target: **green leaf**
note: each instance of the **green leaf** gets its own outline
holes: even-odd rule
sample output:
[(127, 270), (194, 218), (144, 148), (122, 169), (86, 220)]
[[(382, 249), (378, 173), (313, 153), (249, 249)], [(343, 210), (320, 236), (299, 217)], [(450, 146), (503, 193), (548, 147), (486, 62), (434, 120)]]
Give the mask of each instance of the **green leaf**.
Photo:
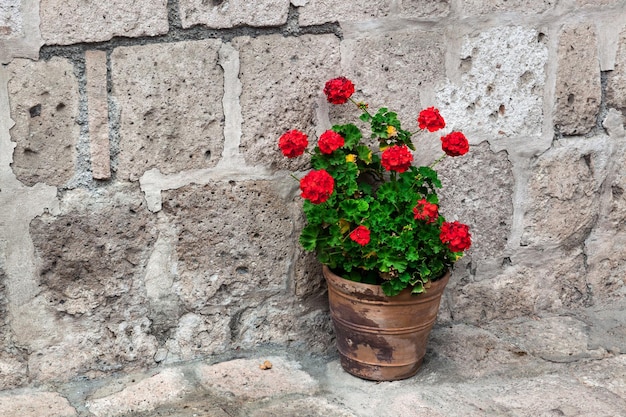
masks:
[(362, 137), (361, 131), (353, 124), (348, 124), (344, 125), (336, 125), (332, 127), (332, 130), (340, 134), (344, 137), (345, 142), (343, 148), (347, 149), (351, 149), (357, 145)]
[(307, 251), (311, 251), (315, 249), (317, 245), (317, 240), (319, 232), (319, 227), (312, 225), (307, 225), (302, 231), (300, 236), (299, 241), (303, 248)]
[(423, 281), (419, 281), (415, 283), (412, 290), (412, 294), (420, 294), (424, 292), (424, 286), (422, 282)]

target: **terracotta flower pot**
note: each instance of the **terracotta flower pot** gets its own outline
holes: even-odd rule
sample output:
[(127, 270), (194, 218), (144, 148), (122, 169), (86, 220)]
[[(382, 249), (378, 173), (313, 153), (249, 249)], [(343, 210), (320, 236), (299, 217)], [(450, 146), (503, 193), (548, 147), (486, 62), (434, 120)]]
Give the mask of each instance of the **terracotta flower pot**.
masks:
[(427, 339), (437, 316), (441, 296), (450, 276), (449, 272), (441, 279), (432, 283), (425, 293), (413, 296), (408, 289), (393, 297), (386, 296), (380, 286), (360, 283), (341, 278), (324, 266), (323, 272), (328, 285), (329, 302), (342, 367), (351, 374), (364, 379), (380, 381), (398, 380), (408, 378), (416, 374), (422, 363), (426, 350)]

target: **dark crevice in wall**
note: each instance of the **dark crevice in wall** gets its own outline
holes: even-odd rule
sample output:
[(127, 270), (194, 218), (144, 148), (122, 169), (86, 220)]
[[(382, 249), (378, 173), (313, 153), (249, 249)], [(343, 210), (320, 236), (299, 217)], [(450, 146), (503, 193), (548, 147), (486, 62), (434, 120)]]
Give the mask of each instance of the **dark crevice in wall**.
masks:
[(601, 98), (598, 115), (597, 115), (595, 131), (604, 132), (606, 131), (603, 126), (603, 122), (606, 117), (608, 113), (607, 100), (608, 75), (610, 71), (603, 71), (600, 73), (601, 79)]

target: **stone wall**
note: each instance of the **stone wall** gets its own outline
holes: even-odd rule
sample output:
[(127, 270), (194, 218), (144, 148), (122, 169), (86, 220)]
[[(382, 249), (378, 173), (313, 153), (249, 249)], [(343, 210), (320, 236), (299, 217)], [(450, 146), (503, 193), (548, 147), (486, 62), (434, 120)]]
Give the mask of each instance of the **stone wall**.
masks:
[[(354, 113), (344, 108), (329, 108), (320, 90), (325, 80), (345, 74), (357, 84), (357, 96), (375, 107), (385, 104), (398, 112), (408, 129), (415, 130), (417, 110), (432, 105), (439, 107), (451, 129), (462, 129), (471, 140), (470, 154), (441, 163), (444, 215), (470, 224), (475, 245), (456, 267), (440, 313), (440, 322), (480, 323), (605, 304), (626, 296), (626, 0), (357, 0), (346, 2), (319, 0), (200, 1), (180, 0), (86, 2), (77, 0), (10, 0), (0, 3), (0, 217), (0, 389), (82, 376), (89, 378), (274, 343), (319, 352), (333, 348), (323, 281), (315, 258), (302, 252), (296, 242), (303, 221), (297, 187), (289, 172), (306, 168), (301, 161), (285, 161), (275, 143), (282, 132), (295, 127), (314, 137)], [(428, 164), (441, 153), (436, 134), (419, 134), (416, 160)]]

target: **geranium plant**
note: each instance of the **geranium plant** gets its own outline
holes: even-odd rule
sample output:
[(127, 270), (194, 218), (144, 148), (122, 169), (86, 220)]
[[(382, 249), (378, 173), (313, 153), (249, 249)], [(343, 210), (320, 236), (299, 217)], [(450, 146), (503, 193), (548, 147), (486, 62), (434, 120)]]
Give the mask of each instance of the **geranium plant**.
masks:
[[(356, 124), (337, 125), (321, 134), (313, 151), (307, 151), (309, 141), (307, 135), (297, 130), (290, 130), (279, 138), (279, 147), (286, 157), (295, 158), (307, 153), (310, 157), (311, 170), (299, 180), (306, 222), (299, 240), (305, 250), (315, 252), (319, 261), (344, 278), (365, 283), (381, 285), (385, 295), (393, 296), (410, 287), (413, 293), (425, 292), (431, 282), (441, 278), (472, 244), (468, 226), (458, 222), (447, 222), (439, 212), (437, 190), (442, 186), (434, 167), (447, 156), (456, 157), (466, 154), (469, 149), (468, 139), (460, 132), (451, 132), (440, 137), (444, 154), (429, 166), (413, 166), (412, 132), (403, 129), (395, 113), (384, 107), (374, 113), (369, 111), (367, 104), (352, 99), (355, 90), (353, 83), (344, 76), (327, 81), (324, 91), (328, 101), (333, 104), (353, 103), (361, 113), (359, 118), (363, 126), (369, 124), (370, 133), (366, 138)], [(445, 128), (445, 121), (436, 108), (430, 107), (420, 112), (417, 121), (419, 129), (434, 132)]]

